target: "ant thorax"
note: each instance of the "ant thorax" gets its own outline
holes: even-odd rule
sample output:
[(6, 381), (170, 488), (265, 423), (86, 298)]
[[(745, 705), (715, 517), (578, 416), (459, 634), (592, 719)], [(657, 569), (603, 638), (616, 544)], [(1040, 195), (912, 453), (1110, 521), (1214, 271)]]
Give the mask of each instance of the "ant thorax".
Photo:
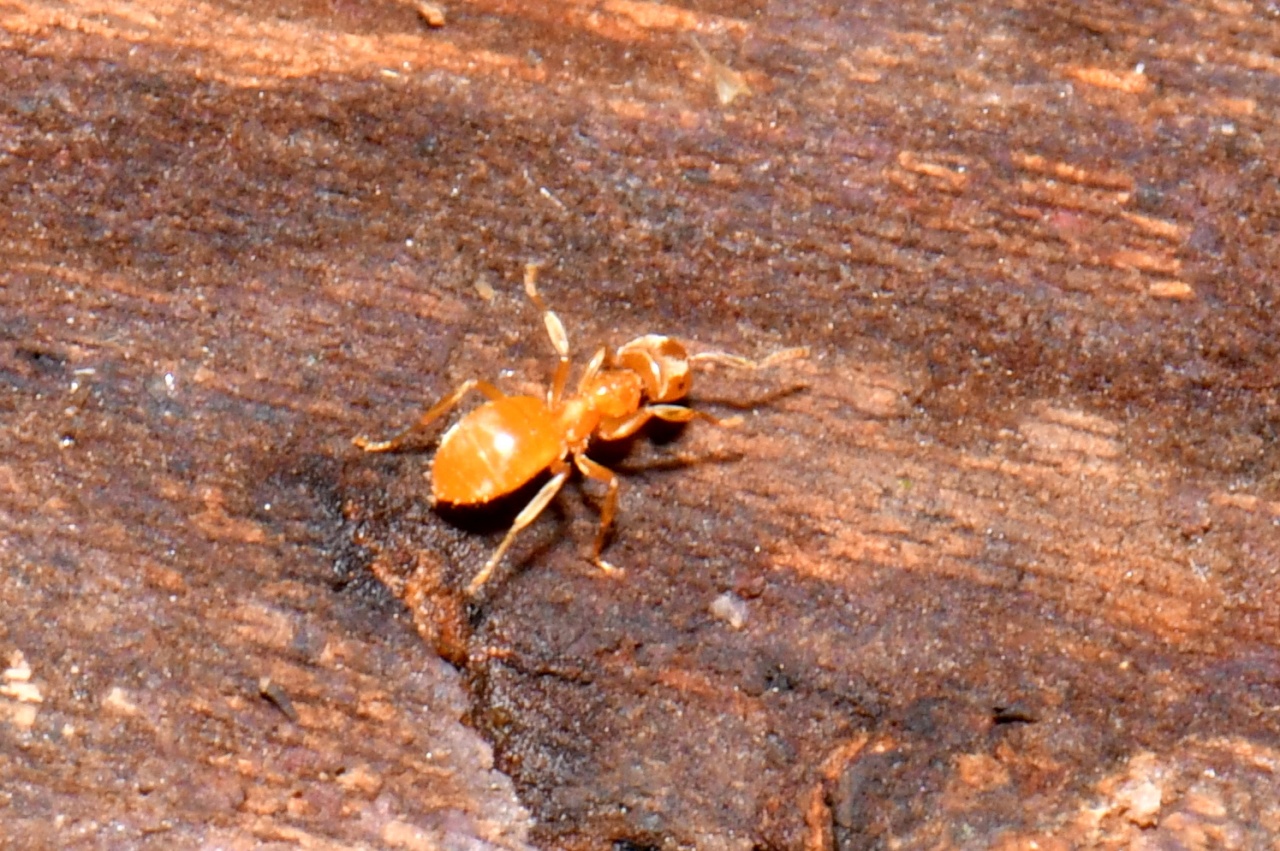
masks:
[(576, 395), (563, 399), (554, 414), (565, 436), (565, 443), (572, 447), (585, 446), (602, 422), (620, 420), (635, 414), (643, 405), (643, 383), (641, 377), (631, 370), (605, 370), (587, 379)]
[(644, 388), (641, 377), (633, 371), (629, 370), (606, 370), (593, 377), (582, 390), (581, 395), (589, 399), (594, 409), (604, 418), (613, 418), (625, 416), (635, 413), (642, 405)]

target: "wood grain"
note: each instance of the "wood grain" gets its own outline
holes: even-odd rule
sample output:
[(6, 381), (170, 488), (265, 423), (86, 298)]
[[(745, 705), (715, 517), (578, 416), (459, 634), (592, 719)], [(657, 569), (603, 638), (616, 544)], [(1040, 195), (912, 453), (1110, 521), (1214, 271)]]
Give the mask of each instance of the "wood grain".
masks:
[[(788, 848), (1261, 847), (1280, 837), (1280, 525), (1276, 228), (1280, 19), (1253, 3), (795, 3), (451, 3), (434, 29), (412, 3), (293, 0), (281, 4), (7, 0), (0, 8), (0, 598), (0, 825), (38, 847)], [(520, 503), (446, 518), (429, 509), (424, 473), (430, 450), (362, 457), (349, 439), (404, 424), (441, 393), (474, 375), (526, 392), (550, 374), (549, 349), (518, 280), (532, 259), (578, 353), (654, 331), (754, 357), (804, 343), (814, 356), (769, 374), (702, 373), (693, 404), (747, 420), (742, 428), (660, 432), (597, 456), (624, 474), (619, 519), (607, 555), (626, 575), (603, 578), (583, 558), (597, 522), (591, 489), (571, 486), (520, 542), (478, 600), (461, 593)]]

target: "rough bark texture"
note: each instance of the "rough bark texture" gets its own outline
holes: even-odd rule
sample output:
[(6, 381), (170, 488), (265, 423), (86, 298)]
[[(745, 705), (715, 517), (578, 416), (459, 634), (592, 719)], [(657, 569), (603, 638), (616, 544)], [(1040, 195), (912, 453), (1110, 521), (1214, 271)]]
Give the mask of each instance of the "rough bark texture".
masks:
[[(274, 4), (0, 0), (0, 834), (34, 847), (749, 848), (1261, 848), (1280, 842), (1280, 239), (1280, 14), (1264, 2), (834, 3), (469, 2), (447, 6), (443, 28), (423, 4), (298, 0)], [(426, 503), (429, 450), (362, 456), (350, 437), (391, 432), (469, 376), (536, 393), (551, 369), (549, 344), (517, 281), (526, 260), (543, 260), (543, 289), (579, 353), (654, 331), (753, 356), (806, 343), (813, 356), (766, 373), (702, 372), (692, 404), (746, 424), (658, 432), (597, 456), (624, 474), (618, 522), (607, 555), (625, 574), (604, 577), (581, 557), (595, 531), (597, 492), (572, 484), (519, 542), (479, 598), (462, 594), (529, 490), (482, 511), (443, 516)]]

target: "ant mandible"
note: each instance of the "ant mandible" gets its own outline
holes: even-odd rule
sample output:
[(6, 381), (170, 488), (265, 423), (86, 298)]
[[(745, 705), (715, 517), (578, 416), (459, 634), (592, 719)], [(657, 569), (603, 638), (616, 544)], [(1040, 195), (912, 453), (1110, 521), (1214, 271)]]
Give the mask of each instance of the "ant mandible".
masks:
[(525, 266), (524, 290), (541, 315), (558, 360), (545, 400), (534, 396), (509, 396), (487, 381), (470, 378), (423, 413), (415, 423), (388, 440), (376, 441), (364, 436), (355, 437), (354, 445), (368, 452), (393, 451), (448, 412), (474, 389), (489, 400), (459, 420), (442, 437), (432, 465), (432, 505), (478, 506), (515, 491), (546, 469), (552, 476), (518, 515), (500, 545), (466, 589), (473, 596), (485, 584), (519, 532), (537, 518), (565, 483), (574, 466), (586, 477), (603, 483), (607, 488), (591, 559), (605, 573), (618, 570), (600, 557), (617, 505), (618, 479), (612, 471), (587, 456), (591, 440), (614, 441), (633, 435), (652, 418), (683, 424), (698, 418), (726, 428), (740, 424), (741, 417), (722, 419), (674, 403), (689, 394), (694, 363), (709, 363), (744, 369), (760, 369), (808, 354), (805, 348), (787, 349), (757, 362), (718, 350), (689, 354), (683, 344), (665, 335), (647, 334), (622, 345), (615, 353), (602, 346), (589, 361), (572, 395), (565, 395), (571, 368), (568, 337), (558, 316), (546, 306), (536, 288), (538, 264)]

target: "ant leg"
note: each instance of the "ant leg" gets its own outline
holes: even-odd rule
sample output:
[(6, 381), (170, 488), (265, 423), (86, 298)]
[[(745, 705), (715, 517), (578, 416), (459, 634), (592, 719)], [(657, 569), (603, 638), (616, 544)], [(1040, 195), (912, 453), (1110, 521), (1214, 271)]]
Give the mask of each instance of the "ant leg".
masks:
[(602, 346), (595, 354), (588, 363), (583, 372), (578, 384), (578, 394), (583, 396), (589, 382), (596, 377), (601, 370), (610, 359), (610, 353), (608, 348)]
[(547, 394), (547, 401), (548, 407), (554, 410), (559, 404), (564, 395), (565, 387), (567, 383), (570, 370), (570, 360), (566, 357), (561, 357), (558, 362), (553, 375), (553, 380)]
[(744, 357), (721, 351), (713, 351), (701, 352), (691, 355), (689, 359), (692, 362), (707, 362), (741, 369), (754, 370), (771, 368), (779, 363), (807, 357), (809, 353), (808, 347), (797, 347), (776, 352), (759, 361), (754, 361)]
[(533, 522), (552, 500), (565, 482), (571, 470), (564, 461), (560, 460), (552, 468), (554, 475), (517, 516), (512, 526), (498, 548), (467, 587), (466, 592), (469, 596), (474, 596), (490, 577), (519, 532)]
[(549, 407), (555, 408), (563, 396), (570, 369), (570, 347), (563, 324), (557, 315), (547, 307), (537, 290), (536, 283), (539, 268), (539, 264), (530, 262), (525, 264), (524, 281), (524, 288), (527, 295), (536, 308), (542, 313), (544, 324), (553, 347), (558, 357), (558, 361), (548, 396)]
[(722, 427), (735, 427), (741, 424), (742, 418), (738, 416), (722, 419), (713, 416), (702, 411), (675, 405), (660, 404), (646, 406), (630, 416), (614, 424), (602, 425), (597, 434), (599, 439), (608, 441), (626, 438), (635, 433), (651, 419), (656, 418), (671, 422), (689, 422), (695, 419), (700, 419)]
[(400, 448), (410, 436), (423, 430), (451, 409), (471, 390), (478, 390), (491, 400), (505, 399), (505, 394), (489, 382), (477, 379), (469, 379), (429, 409), (413, 424), (388, 440), (376, 441), (362, 435), (352, 439), (355, 445), (367, 452), (385, 452)]
[(618, 490), (618, 478), (612, 471), (583, 455), (575, 454), (573, 460), (584, 476), (606, 484), (607, 490), (601, 509), (601, 521), (593, 549), (592, 560), (601, 570), (607, 573), (617, 572), (618, 568), (602, 559), (600, 555), (615, 514)]

